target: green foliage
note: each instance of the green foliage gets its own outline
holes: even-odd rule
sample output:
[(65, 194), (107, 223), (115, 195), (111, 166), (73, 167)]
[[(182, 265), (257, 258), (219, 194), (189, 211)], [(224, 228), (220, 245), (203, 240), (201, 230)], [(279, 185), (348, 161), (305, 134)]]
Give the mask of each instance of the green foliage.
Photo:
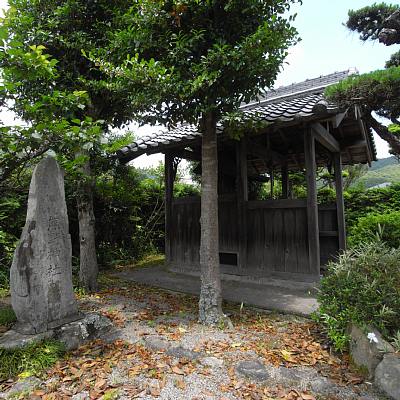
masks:
[(341, 351), (345, 350), (348, 344), (348, 338), (346, 334), (346, 330), (350, 322), (373, 325), (381, 331), (386, 338), (394, 336), (400, 327), (400, 249), (391, 249), (381, 242), (373, 242), (348, 251), (341, 255), (338, 262), (328, 264), (328, 273), (321, 281), (321, 287), (318, 297), (320, 308), (315, 316), (325, 327), (328, 335), (337, 350)]
[(400, 211), (400, 183), (387, 188), (366, 190), (361, 188), (350, 189), (344, 193), (346, 216), (346, 224), (349, 230), (356, 224), (359, 218), (364, 217), (371, 213), (374, 214), (386, 214), (395, 211)]
[(0, 380), (5, 380), (22, 374), (26, 376), (39, 374), (44, 370), (54, 365), (57, 360), (62, 357), (65, 351), (63, 344), (59, 342), (50, 340), (39, 343), (34, 343), (22, 348), (14, 349), (12, 350), (0, 349)]
[(328, 98), (336, 102), (341, 106), (348, 107), (352, 105), (356, 102), (361, 103), (366, 106), (369, 110), (374, 111), (379, 115), (391, 119), (400, 117), (400, 67), (392, 67), (385, 70), (378, 70), (370, 73), (359, 75), (354, 75), (338, 83), (327, 88), (325, 94)]
[(296, 42), (296, 31), (291, 25), (293, 17), (286, 19), (283, 15), (296, 0), (275, 0), (267, 2), (261, 0), (231, 1), (218, 1), (190, 0), (184, 3), (176, 2), (158, 2), (143, 0), (132, 7), (122, 18), (124, 28), (114, 32), (111, 57), (105, 48), (94, 53), (89, 57), (101, 66), (102, 71), (106, 71), (116, 84), (126, 87), (137, 110), (142, 110), (142, 120), (154, 123), (174, 123), (187, 122), (198, 124), (205, 114), (212, 113), (218, 121), (225, 113), (236, 110), (242, 101), (248, 101), (256, 97), (263, 88), (271, 87), (290, 46)]
[[(326, 89), (326, 97), (331, 100), (346, 108), (358, 104), (361, 111), (364, 115), (364, 121), (384, 140), (388, 142), (392, 154), (400, 156), (400, 137), (392, 132), (373, 116), (374, 111), (379, 116), (389, 119), (392, 123), (397, 124), (400, 116), (400, 103), (399, 99), (400, 89), (400, 76), (399, 53), (395, 53), (386, 64), (386, 70), (380, 70), (358, 76), (352, 76), (337, 84)], [(400, 42), (400, 6), (383, 3), (376, 3), (358, 10), (350, 10), (347, 26), (350, 30), (359, 32), (361, 40), (376, 40), (389, 46)]]
[(0, 307), (0, 325), (6, 326), (8, 327), (12, 325), (16, 320), (16, 316), (14, 312), (11, 307), (3, 308)]
[(393, 5), (381, 2), (383, 3), (376, 3), (357, 10), (349, 10), (348, 15), (348, 20), (346, 23), (347, 28), (353, 31), (360, 33), (360, 39), (364, 41), (369, 40), (377, 40), (380, 32), (384, 26), (384, 21), (393, 13), (400, 8), (398, 5)]
[[(128, 166), (114, 166), (111, 170), (101, 173), (96, 180), (94, 190), (94, 210), (96, 218), (96, 240), (98, 247), (98, 254), (99, 264), (104, 267), (135, 262), (150, 253), (162, 252), (164, 248), (164, 168), (162, 164), (158, 167), (149, 169), (138, 169)], [(27, 202), (27, 193), (30, 176), (28, 172), (19, 183), (20, 187), (11, 184), (15, 181), (10, 181), (10, 186), (6, 194), (0, 191), (0, 289), (7, 293), (9, 285), (8, 278), (13, 254), (17, 241), (20, 236), (25, 221)], [(77, 197), (74, 174), (70, 174), (65, 181), (66, 197), (73, 250), (74, 268), (79, 264), (79, 237), (78, 218), (76, 206)], [(180, 181), (181, 174), (179, 170), (174, 187), (176, 197), (199, 195), (198, 187)]]
[(399, 67), (400, 65), (400, 51), (398, 51), (392, 55), (390, 59), (386, 62), (385, 67), (388, 68), (395, 67)]
[(394, 347), (396, 352), (400, 352), (400, 331), (397, 331), (395, 335), (390, 339), (392, 339), (391, 342)]
[(384, 242), (390, 247), (399, 248), (400, 246), (400, 211), (394, 211), (384, 214), (377, 214), (371, 213), (358, 219), (355, 225), (349, 230), (348, 241), (349, 245), (353, 247), (369, 242), (374, 241), (378, 238)]

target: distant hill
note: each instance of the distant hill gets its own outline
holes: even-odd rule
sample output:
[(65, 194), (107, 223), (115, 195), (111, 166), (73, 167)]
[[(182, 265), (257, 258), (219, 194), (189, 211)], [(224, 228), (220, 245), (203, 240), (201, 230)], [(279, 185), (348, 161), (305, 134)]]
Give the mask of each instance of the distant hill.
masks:
[(367, 188), (388, 182), (393, 183), (400, 183), (400, 164), (394, 156), (386, 158), (373, 162), (367, 173), (360, 178), (357, 183), (362, 183)]

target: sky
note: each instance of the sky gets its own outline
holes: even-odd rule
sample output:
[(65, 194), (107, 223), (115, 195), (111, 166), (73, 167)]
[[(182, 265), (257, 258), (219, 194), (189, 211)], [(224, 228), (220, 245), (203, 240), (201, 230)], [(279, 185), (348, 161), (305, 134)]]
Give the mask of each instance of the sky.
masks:
[[(358, 0), (303, 0), (303, 5), (293, 5), (291, 13), (297, 13), (297, 17), (294, 23), (302, 40), (299, 44), (290, 49), (287, 59), (276, 81), (275, 88), (339, 71), (355, 68), (361, 73), (383, 68), (385, 63), (396, 50), (400, 47), (395, 45), (387, 47), (379, 43), (371, 42), (361, 42), (356, 33), (351, 32), (342, 25), (346, 21), (349, 8), (356, 9), (373, 4), (376, 1)], [(155, 155), (151, 156), (142, 156), (133, 162), (135, 166), (142, 167), (156, 164), (162, 159), (162, 155)], [(387, 143), (375, 135), (378, 158), (383, 158), (389, 156)], [(133, 131), (138, 136), (159, 131), (159, 127), (142, 127)], [(2, 116), (4, 123), (9, 123), (13, 118), (9, 115)], [(7, 0), (0, 0), (0, 8), (7, 8)], [(400, 0), (388, 2), (400, 5)]]

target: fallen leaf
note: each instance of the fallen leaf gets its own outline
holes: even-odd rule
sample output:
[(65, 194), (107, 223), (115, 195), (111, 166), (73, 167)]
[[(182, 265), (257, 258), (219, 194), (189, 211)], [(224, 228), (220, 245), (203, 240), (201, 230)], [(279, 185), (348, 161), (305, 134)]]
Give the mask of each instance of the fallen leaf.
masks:
[(180, 379), (176, 379), (175, 382), (175, 386), (180, 389), (183, 390), (187, 389), (186, 388), (186, 384), (182, 378)]
[(183, 370), (176, 366), (172, 366), (171, 369), (173, 373), (180, 375), (184, 375), (184, 374)]

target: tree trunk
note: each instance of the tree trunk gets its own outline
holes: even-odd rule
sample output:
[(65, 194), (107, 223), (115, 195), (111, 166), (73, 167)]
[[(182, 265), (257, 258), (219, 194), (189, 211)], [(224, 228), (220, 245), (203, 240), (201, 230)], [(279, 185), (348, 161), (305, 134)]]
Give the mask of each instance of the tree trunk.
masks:
[(218, 214), (218, 159), (216, 125), (216, 119), (212, 113), (208, 113), (203, 117), (202, 156), (201, 208), (201, 227), (200, 250), (201, 280), (201, 288), (199, 306), (199, 321), (204, 324), (209, 325), (214, 325), (219, 323), (223, 318), (222, 307), (220, 274), (219, 257), (219, 237)]
[(396, 155), (400, 155), (400, 138), (396, 135), (390, 132), (387, 127), (378, 122), (372, 115), (367, 115), (365, 118), (367, 123), (371, 126), (378, 135), (390, 145), (392, 152), (396, 154)]
[(89, 292), (93, 292), (97, 290), (97, 283), (98, 269), (95, 240), (95, 220), (93, 208), (93, 180), (91, 175), (90, 162), (88, 159), (82, 167), (83, 176), (78, 185), (78, 195), (77, 200), (79, 227), (80, 251), (80, 272), (79, 276), (81, 285)]

